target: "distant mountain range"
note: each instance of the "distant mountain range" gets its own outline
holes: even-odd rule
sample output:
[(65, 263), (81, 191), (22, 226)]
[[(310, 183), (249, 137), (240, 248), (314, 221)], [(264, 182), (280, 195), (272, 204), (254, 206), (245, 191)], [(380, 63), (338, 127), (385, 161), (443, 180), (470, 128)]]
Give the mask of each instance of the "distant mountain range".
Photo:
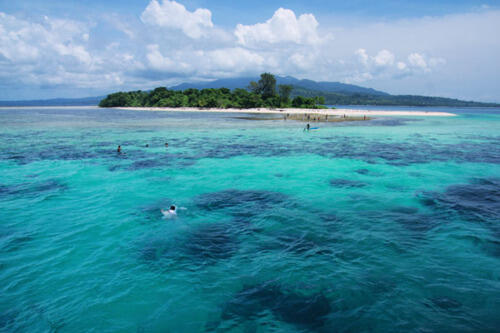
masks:
[[(314, 91), (329, 92), (333, 92), (343, 94), (360, 94), (369, 95), (388, 96), (389, 94), (369, 88), (336, 82), (318, 82), (306, 79), (300, 80), (290, 76), (282, 77), (276, 76), (277, 81), (277, 85), (284, 84), (291, 85), (295, 87), (299, 87)], [(173, 90), (183, 90), (191, 88), (201, 89), (212, 88), (230, 88), (228, 89), (244, 88), (248, 87), (250, 81), (258, 81), (260, 77), (243, 77), (239, 78), (221, 79), (209, 82), (185, 83), (175, 86), (169, 88)]]
[[(282, 77), (276, 76), (277, 84), (285, 84), (294, 86), (291, 97), (299, 95), (307, 97), (323, 96), (327, 105), (380, 105), (403, 106), (444, 106), (467, 107), (500, 107), (500, 104), (494, 103), (486, 103), (470, 101), (464, 101), (456, 99), (437, 97), (406, 95), (393, 95), (370, 88), (336, 82), (319, 82), (305, 79), (301, 80), (290, 76)], [(96, 105), (106, 96), (97, 96), (99, 97), (78, 98), (74, 99), (62, 98), (44, 100), (14, 101), (0, 101), (0, 106), (87, 106)], [(214, 88), (227, 88), (231, 89), (242, 88), (247, 88), (250, 81), (258, 81), (259, 77), (241, 77), (239, 78), (220, 79), (208, 82), (184, 83), (168, 88), (174, 90), (183, 90), (191, 88), (201, 89)]]
[(7, 101), (0, 101), (0, 106), (5, 106), (9, 107), (18, 106), (96, 106), (105, 96), (96, 96), (98, 97), (76, 98), (60, 98), (40, 100), (29, 100)]

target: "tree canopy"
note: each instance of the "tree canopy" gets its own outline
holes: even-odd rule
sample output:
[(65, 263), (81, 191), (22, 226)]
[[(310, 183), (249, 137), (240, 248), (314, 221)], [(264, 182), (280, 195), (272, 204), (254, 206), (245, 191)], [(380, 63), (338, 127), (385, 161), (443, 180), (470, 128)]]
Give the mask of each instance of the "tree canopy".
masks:
[(284, 85), (279, 85), (279, 95), (276, 94), (276, 80), (273, 74), (267, 73), (262, 73), (259, 82), (250, 82), (248, 89), (235, 89), (232, 91), (226, 88), (212, 89), (187, 89), (183, 91), (179, 91), (169, 90), (164, 87), (160, 87), (148, 92), (142, 91), (118, 92), (109, 95), (99, 103), (99, 107), (189, 107), (212, 108), (259, 108), (257, 107), (282, 108), (292, 107), (303, 108), (321, 108), (321, 98), (296, 96), (293, 100), (290, 100), (290, 94), (293, 88), (292, 86)]

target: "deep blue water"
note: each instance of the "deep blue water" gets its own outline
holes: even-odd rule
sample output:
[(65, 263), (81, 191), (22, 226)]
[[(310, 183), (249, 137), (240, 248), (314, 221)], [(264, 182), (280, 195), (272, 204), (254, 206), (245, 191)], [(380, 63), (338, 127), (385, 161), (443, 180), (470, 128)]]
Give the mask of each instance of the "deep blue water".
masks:
[[(365, 122), (319, 124), (319, 131), (303, 132), (304, 123), (279, 119), (249, 120), (235, 114), (124, 111), (92, 108), (21, 108), (0, 110), (0, 331), (10, 332), (117, 332), (399, 332), (500, 331), (500, 109), (431, 108), (425, 110), (455, 112), (457, 117), (381, 117)], [(177, 220), (163, 220), (160, 210), (174, 204), (179, 207)], [(116, 153), (117, 145), (122, 145), (123, 154)]]

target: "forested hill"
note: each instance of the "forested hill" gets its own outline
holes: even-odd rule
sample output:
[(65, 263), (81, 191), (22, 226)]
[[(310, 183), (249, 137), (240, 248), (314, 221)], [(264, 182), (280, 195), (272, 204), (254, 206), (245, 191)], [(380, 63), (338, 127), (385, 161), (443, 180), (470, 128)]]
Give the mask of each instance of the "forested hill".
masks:
[[(386, 96), (390, 94), (369, 88), (337, 82), (319, 82), (305, 79), (301, 80), (290, 76), (283, 77), (279, 76), (275, 76), (277, 85), (291, 85), (295, 87), (300, 87), (311, 90), (315, 90), (325, 92), (331, 92), (345, 94), (361, 94)], [(185, 83), (170, 87), (171, 90), (184, 90), (193, 88), (198, 90), (212, 88), (227, 88), (233, 90), (237, 88), (246, 89), (249, 82), (258, 80), (258, 77), (242, 77), (236, 78), (221, 79), (207, 82)]]
[(412, 95), (380, 95), (356, 93), (342, 93), (313, 90), (301, 87), (294, 86), (290, 97), (298, 96), (311, 97), (323, 97), (326, 105), (363, 105), (396, 106), (422, 106), (420, 107), (431, 106), (460, 107), (500, 107), (499, 103), (486, 103), (439, 97), (435, 97)]
[(98, 104), (105, 96), (97, 96), (99, 97), (75, 98), (62, 98), (39, 100), (22, 100), (4, 101), (0, 101), (0, 107), (14, 107), (37, 106), (94, 106)]
[[(449, 98), (411, 95), (391, 95), (387, 93), (373, 89), (364, 87), (336, 82), (320, 82), (309, 80), (300, 80), (290, 76), (282, 77), (276, 76), (277, 85), (291, 85), (293, 89), (291, 93), (291, 97), (301, 96), (308, 97), (316, 97), (320, 96), (324, 97), (326, 105), (367, 105), (410, 106), (428, 106), (473, 107), (500, 107), (499, 103), (487, 103), (461, 100)], [(239, 88), (244, 89), (248, 87), (248, 82), (257, 79), (250, 77), (240, 78), (222, 79), (208, 82), (186, 83), (170, 87), (171, 90), (184, 90), (192, 88), (197, 89), (222, 88), (227, 88), (233, 90)]]

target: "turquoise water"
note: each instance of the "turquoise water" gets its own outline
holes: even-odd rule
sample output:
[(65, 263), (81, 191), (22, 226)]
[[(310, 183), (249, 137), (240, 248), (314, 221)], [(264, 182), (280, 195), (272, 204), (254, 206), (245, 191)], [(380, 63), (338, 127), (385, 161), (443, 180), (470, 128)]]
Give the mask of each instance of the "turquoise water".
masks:
[[(0, 331), (11, 332), (211, 332), (356, 332), (499, 331), (500, 323), (500, 109), (452, 109), (460, 115), (452, 118), (381, 117), (368, 122), (321, 124), (319, 131), (303, 132), (303, 123), (279, 120), (249, 120), (230, 114), (136, 112), (87, 108), (0, 109)], [(174, 203), (180, 207), (176, 220), (162, 220), (160, 210)], [(123, 154), (116, 154), (117, 145), (122, 144)]]

